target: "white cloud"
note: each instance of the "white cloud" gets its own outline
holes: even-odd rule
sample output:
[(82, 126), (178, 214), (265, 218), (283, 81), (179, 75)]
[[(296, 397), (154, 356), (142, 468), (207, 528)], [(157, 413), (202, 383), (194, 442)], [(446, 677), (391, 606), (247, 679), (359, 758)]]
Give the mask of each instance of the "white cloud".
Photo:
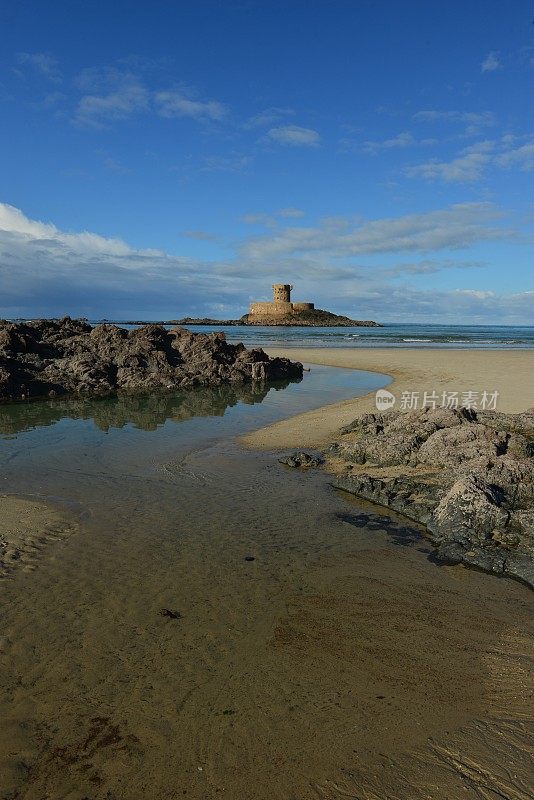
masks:
[(477, 299), (484, 300), (496, 297), (495, 292), (491, 291), (478, 290), (472, 289), (457, 289), (453, 291), (455, 294)]
[(76, 86), (84, 92), (78, 102), (73, 121), (81, 125), (98, 128), (106, 127), (109, 123), (143, 113), (155, 113), (164, 118), (190, 118), (201, 122), (212, 121), (220, 121), (228, 115), (228, 110), (224, 104), (215, 100), (202, 100), (192, 96), (190, 92), (174, 90), (152, 90), (139, 75), (131, 71), (113, 66), (100, 69), (89, 68), (82, 71), (75, 80)]
[(274, 216), (266, 213), (259, 212), (244, 215), (241, 217), (241, 221), (248, 225), (259, 225), (264, 226), (269, 228), (273, 228), (277, 226), (277, 221)]
[(481, 129), (494, 126), (497, 122), (495, 114), (490, 111), (484, 111), (476, 112), (452, 110), (447, 111), (430, 109), (417, 112), (413, 116), (414, 121), (419, 122), (460, 124), (466, 126), (464, 133), (468, 136), (476, 135)]
[(312, 129), (302, 127), (294, 125), (289, 125), (271, 128), (266, 135), (271, 140), (281, 144), (293, 146), (301, 146), (316, 147), (320, 145), (321, 138), (318, 132)]
[(486, 154), (473, 152), (455, 158), (448, 162), (441, 162), (437, 160), (431, 160), (422, 164), (406, 168), (405, 173), (411, 177), (421, 177), (427, 180), (431, 180), (440, 179), (446, 182), (458, 182), (462, 183), (478, 181), (482, 176), (484, 170), (490, 159)]
[(512, 232), (494, 224), (501, 216), (491, 203), (461, 203), (441, 210), (373, 221), (355, 223), (348, 219), (338, 221), (333, 226), (326, 220), (318, 227), (299, 227), (287, 228), (268, 236), (254, 237), (244, 242), (239, 249), (242, 258), (255, 260), (290, 257), (320, 253), (332, 258), (341, 258), (364, 254), (410, 251), (415, 252), (427, 252), (466, 247), (478, 241), (508, 238)]
[(503, 65), (499, 57), (499, 53), (496, 51), (491, 51), (484, 60), (481, 64), (481, 73), (494, 71), (498, 69)]
[(217, 101), (211, 100), (203, 101), (191, 99), (176, 91), (160, 91), (155, 94), (155, 101), (158, 112), (162, 117), (172, 118), (173, 117), (188, 117), (199, 120), (221, 120), (228, 114), (228, 110), (225, 105)]
[(219, 156), (215, 155), (202, 157), (202, 164), (200, 168), (202, 172), (240, 172), (245, 170), (253, 161), (252, 156), (234, 153), (227, 156)]
[(374, 319), (409, 323), (414, 321), (447, 324), (530, 324), (534, 314), (534, 292), (530, 291), (503, 294), (478, 290), (422, 291), (403, 286), (399, 287), (382, 286), (377, 289), (372, 289), (362, 297), (354, 296), (352, 313), (363, 319)]
[[(448, 161), (431, 160), (421, 164), (408, 167), (404, 170), (405, 174), (411, 177), (421, 177), (427, 180), (442, 180), (446, 182), (474, 182), (480, 180), (488, 167), (509, 168), (516, 166), (522, 171), (527, 172), (534, 169), (534, 138), (505, 135), (498, 141), (484, 140), (465, 148), (456, 156)], [(524, 141), (521, 145), (517, 146), (519, 141)]]
[(260, 127), (266, 127), (272, 125), (288, 116), (294, 116), (295, 112), (293, 108), (270, 107), (251, 117), (247, 120), (244, 126), (245, 128), (250, 129)]
[(532, 171), (534, 168), (534, 140), (516, 148), (511, 148), (501, 153), (497, 158), (497, 162), (500, 166), (505, 167), (517, 166), (524, 172)]
[(104, 127), (110, 122), (124, 119), (138, 113), (146, 112), (149, 107), (149, 94), (145, 87), (135, 82), (129, 82), (106, 95), (85, 95), (80, 98), (74, 117), (75, 124), (98, 128)]
[(435, 274), (444, 270), (455, 269), (462, 269), (480, 268), (485, 266), (483, 262), (477, 261), (459, 261), (448, 259), (437, 260), (433, 259), (427, 259), (417, 262), (403, 262), (391, 268), (385, 268), (380, 271), (381, 276), (386, 277), (398, 277), (408, 275), (422, 275)]
[(27, 242), (40, 243), (52, 242), (61, 249), (67, 249), (80, 253), (105, 253), (112, 256), (124, 256), (131, 255), (136, 252), (120, 239), (102, 237), (94, 233), (84, 232), (74, 234), (61, 232), (52, 224), (29, 219), (19, 209), (4, 203), (0, 203), (0, 230), (14, 235), (23, 237)]
[(409, 132), (401, 132), (395, 137), (380, 141), (365, 141), (362, 146), (362, 151), (375, 154), (383, 150), (408, 147), (416, 143), (413, 135)]
[(138, 308), (154, 302), (159, 308), (168, 307), (170, 297), (176, 302), (186, 290), (194, 298), (213, 288), (212, 265), (179, 256), (171, 256), (161, 250), (133, 248), (120, 239), (103, 237), (91, 232), (66, 233), (51, 224), (29, 219), (20, 210), (0, 202), (0, 251), (2, 255), (2, 268), (0, 272), (0, 313), (7, 316), (60, 315), (67, 313), (103, 316), (127, 307), (127, 303), (136, 303)]
[[(502, 216), (491, 203), (464, 203), (450, 206), (442, 210), (372, 221), (354, 223), (349, 219), (344, 219), (345, 225), (330, 225), (328, 220), (315, 227), (286, 228), (271, 235), (244, 240), (240, 251), (249, 258), (293, 257), (298, 254), (326, 253), (330, 258), (367, 254), (408, 251), (417, 252), (462, 248), (479, 241), (509, 238), (514, 232), (493, 224)], [(54, 242), (55, 252), (62, 250), (80, 254), (85, 252), (105, 254), (110, 257), (151, 258), (170, 258), (163, 251), (151, 249), (137, 250), (120, 239), (103, 237), (90, 232), (70, 233), (62, 232), (52, 224), (29, 219), (18, 208), (0, 202), (0, 230), (33, 243)], [(248, 222), (270, 219), (267, 215), (249, 215)]]
[(61, 82), (62, 78), (57, 59), (48, 53), (39, 52), (33, 53), (27, 53), (23, 52), (17, 54), (17, 62), (21, 65), (29, 65), (33, 67), (47, 79), (55, 83)]

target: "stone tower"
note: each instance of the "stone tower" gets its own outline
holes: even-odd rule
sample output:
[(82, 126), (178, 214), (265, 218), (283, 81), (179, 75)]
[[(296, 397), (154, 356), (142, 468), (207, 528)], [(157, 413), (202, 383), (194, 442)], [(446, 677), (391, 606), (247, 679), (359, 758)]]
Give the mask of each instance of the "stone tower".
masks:
[(286, 318), (314, 309), (314, 303), (300, 302), (295, 303), (290, 301), (291, 291), (294, 286), (287, 284), (272, 284), (273, 300), (269, 302), (252, 302), (249, 307), (249, 319), (259, 324), (263, 321), (269, 325), (269, 320), (274, 318), (279, 319)]
[(289, 303), (291, 291), (293, 287), (292, 285), (282, 284), (272, 284), (273, 294), (273, 303), (282, 302)]

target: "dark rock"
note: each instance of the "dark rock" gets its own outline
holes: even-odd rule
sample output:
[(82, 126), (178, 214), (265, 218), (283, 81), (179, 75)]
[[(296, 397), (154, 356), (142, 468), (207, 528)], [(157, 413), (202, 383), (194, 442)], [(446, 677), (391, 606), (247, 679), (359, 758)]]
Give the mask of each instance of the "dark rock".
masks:
[(473, 543), (480, 544), (491, 539), (494, 530), (503, 529), (508, 525), (510, 514), (503, 506), (504, 497), (499, 491), (473, 474), (468, 474), (460, 477), (437, 504), (427, 525), (434, 541), (452, 540), (468, 547)]
[(243, 344), (229, 344), (222, 333), (194, 333), (179, 327), (169, 331), (162, 326), (151, 324), (129, 331), (111, 324), (102, 324), (93, 328), (85, 322), (67, 317), (61, 320), (40, 320), (24, 323), (0, 322), (0, 401), (56, 396), (70, 393), (89, 396), (104, 396), (119, 393), (143, 393), (193, 387), (215, 387), (231, 383), (260, 383), (301, 378), (303, 373), (302, 364), (282, 358), (270, 358), (260, 349), (247, 350)]
[(278, 459), (280, 460), (278, 462), (293, 468), (316, 468), (320, 466), (324, 463), (324, 458), (320, 455), (307, 453), (303, 451), (298, 451)]
[(406, 413), (366, 414), (344, 428), (330, 450), (335, 486), (392, 509), (425, 525), (431, 540), (436, 547), (435, 559), (449, 563), (462, 563), (490, 572), (514, 577), (534, 587), (534, 413), (530, 411), (515, 415), (461, 410), (423, 409)]

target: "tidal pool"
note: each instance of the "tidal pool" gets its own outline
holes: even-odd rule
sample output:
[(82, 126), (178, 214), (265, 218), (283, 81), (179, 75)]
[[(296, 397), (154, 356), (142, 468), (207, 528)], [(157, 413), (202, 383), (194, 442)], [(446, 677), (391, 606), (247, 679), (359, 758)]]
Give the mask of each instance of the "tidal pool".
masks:
[(235, 798), (253, 800), (324, 798), (528, 798), (531, 593), (522, 585), (463, 569), (438, 567), (429, 561), (425, 539), (401, 519), (331, 489), (325, 473), (291, 471), (277, 464), (276, 454), (248, 452), (234, 443), (235, 435), (301, 411), (375, 389), (388, 383), (383, 375), (316, 367), (298, 384), (90, 402), (70, 400), (0, 407), (0, 493), (46, 502), (77, 522), (74, 533), (45, 544), (0, 583), (0, 799), (139, 800)]

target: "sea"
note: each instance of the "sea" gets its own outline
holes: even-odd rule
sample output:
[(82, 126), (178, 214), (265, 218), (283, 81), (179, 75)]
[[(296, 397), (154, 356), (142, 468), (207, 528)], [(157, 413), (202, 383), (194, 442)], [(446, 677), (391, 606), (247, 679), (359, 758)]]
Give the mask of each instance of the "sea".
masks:
[(250, 326), (185, 326), (197, 332), (224, 331), (229, 342), (242, 342), (247, 346), (257, 346), (278, 348), (295, 347), (331, 348), (376, 347), (465, 349), (534, 349), (534, 326), (407, 324), (391, 324), (378, 328), (351, 327), (292, 327)]
[[(242, 342), (249, 347), (263, 347), (284, 348), (288, 347), (331, 348), (378, 347), (464, 349), (534, 349), (534, 325), (450, 325), (419, 323), (387, 323), (380, 327), (328, 327), (219, 325), (184, 325), (194, 332), (206, 332), (223, 331), (230, 342)], [(128, 329), (139, 327), (141, 323), (119, 320), (89, 319), (90, 324), (112, 323)], [(172, 324), (155, 320), (153, 324), (163, 324), (167, 328), (172, 328)], [(18, 318), (12, 322), (27, 321)]]

